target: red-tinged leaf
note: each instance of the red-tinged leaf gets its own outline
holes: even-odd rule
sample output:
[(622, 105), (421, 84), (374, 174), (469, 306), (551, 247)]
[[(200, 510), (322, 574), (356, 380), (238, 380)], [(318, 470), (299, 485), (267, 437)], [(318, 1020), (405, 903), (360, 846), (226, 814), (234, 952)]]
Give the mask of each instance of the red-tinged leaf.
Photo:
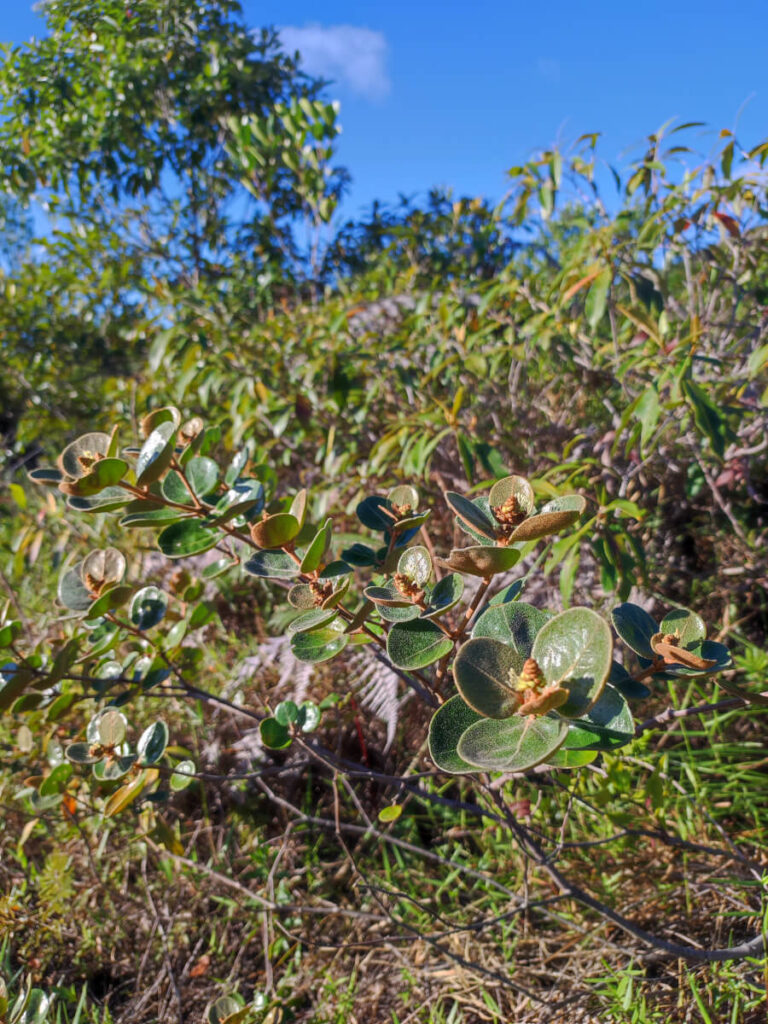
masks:
[(566, 302), (571, 298), (579, 291), (591, 284), (597, 278), (601, 272), (601, 268), (597, 268), (578, 280), (566, 290), (562, 297), (562, 301)]
[(735, 238), (739, 238), (741, 234), (738, 222), (732, 217), (726, 214), (716, 212), (714, 216), (725, 228), (730, 235)]

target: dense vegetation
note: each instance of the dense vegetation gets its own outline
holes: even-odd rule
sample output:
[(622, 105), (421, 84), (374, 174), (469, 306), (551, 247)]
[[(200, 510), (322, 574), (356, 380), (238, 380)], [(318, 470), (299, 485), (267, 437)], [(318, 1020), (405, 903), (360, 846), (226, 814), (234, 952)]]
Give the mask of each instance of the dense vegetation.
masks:
[[(764, 1013), (765, 741), (768, 319), (765, 142), (752, 143), (696, 125), (664, 126), (628, 167), (608, 167), (592, 134), (510, 170), (510, 197), (500, 206), (441, 194), (339, 226), (336, 213), (348, 176), (334, 161), (339, 112), (268, 33), (251, 34), (236, 2), (50, 0), (46, 38), (5, 52), (0, 74), (3, 213), (0, 559), (1, 953), (0, 1016), (15, 1022), (286, 1021), (759, 1021)], [(31, 238), (43, 210), (51, 230)]]

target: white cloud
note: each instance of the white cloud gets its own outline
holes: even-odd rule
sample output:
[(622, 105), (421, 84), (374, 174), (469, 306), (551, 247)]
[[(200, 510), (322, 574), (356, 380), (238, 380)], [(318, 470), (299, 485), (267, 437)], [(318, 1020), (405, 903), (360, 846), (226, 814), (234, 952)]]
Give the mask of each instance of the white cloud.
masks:
[(390, 91), (390, 83), (386, 67), (387, 43), (384, 34), (371, 29), (349, 25), (322, 26), (316, 23), (303, 26), (285, 26), (279, 29), (280, 38), (285, 49), (289, 52), (300, 51), (302, 68), (309, 74), (332, 80), (338, 84), (348, 86), (352, 91), (372, 99), (382, 98)]

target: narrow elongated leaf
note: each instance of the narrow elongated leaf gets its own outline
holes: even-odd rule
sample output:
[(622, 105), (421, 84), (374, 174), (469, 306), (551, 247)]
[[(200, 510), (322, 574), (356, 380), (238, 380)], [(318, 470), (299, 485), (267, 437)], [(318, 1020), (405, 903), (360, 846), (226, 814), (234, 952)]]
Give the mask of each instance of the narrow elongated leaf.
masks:
[(111, 795), (104, 808), (104, 817), (111, 817), (119, 813), (139, 797), (144, 788), (156, 780), (159, 772), (155, 769), (144, 769), (128, 784), (117, 790)]
[(137, 753), (139, 761), (144, 765), (157, 763), (163, 755), (167, 746), (169, 738), (168, 727), (164, 721), (158, 720), (144, 730), (137, 744)]
[(98, 512), (105, 513), (119, 510), (132, 502), (132, 497), (129, 492), (118, 486), (111, 486), (105, 488), (97, 494), (86, 497), (68, 496), (67, 501), (67, 507), (78, 512)]
[(449, 491), (444, 494), (445, 501), (460, 521), (461, 525), (470, 527), (474, 535), (478, 535), (491, 541), (495, 540), (498, 526), (496, 521), (470, 500), (455, 492)]
[(310, 573), (316, 571), (322, 564), (330, 544), (332, 533), (332, 519), (327, 519), (322, 527), (318, 530), (302, 558), (300, 568), (302, 573)]
[(133, 593), (133, 586), (126, 584), (106, 588), (92, 603), (87, 610), (87, 619), (91, 620), (99, 618), (114, 610), (123, 606), (131, 597)]
[(137, 486), (143, 487), (160, 479), (170, 464), (173, 456), (176, 436), (176, 426), (171, 419), (160, 423), (152, 431), (147, 438), (138, 455), (135, 471)]

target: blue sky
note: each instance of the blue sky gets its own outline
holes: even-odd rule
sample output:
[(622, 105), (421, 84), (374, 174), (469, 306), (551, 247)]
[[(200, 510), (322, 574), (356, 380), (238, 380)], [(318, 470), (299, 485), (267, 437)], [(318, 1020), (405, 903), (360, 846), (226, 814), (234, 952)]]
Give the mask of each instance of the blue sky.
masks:
[[(308, 70), (336, 80), (327, 96), (341, 100), (340, 158), (355, 179), (344, 213), (354, 215), (375, 198), (396, 202), (398, 192), (422, 195), (433, 185), (452, 186), (458, 194), (500, 197), (505, 189), (505, 169), (558, 140), (566, 143), (588, 131), (602, 131), (601, 154), (613, 162), (669, 118), (706, 121), (712, 129), (698, 138), (702, 153), (709, 151), (720, 128), (737, 129), (740, 141), (749, 146), (768, 134), (768, 3), (764, 0), (741, 0), (732, 6), (710, 0), (646, 0), (642, 3), (599, 0), (579, 5), (558, 0), (546, 2), (429, 0), (374, 2), (367, 0), (243, 0), (248, 23), (283, 27), (285, 39), (305, 51)], [(0, 38), (19, 43), (42, 30), (42, 21), (23, 0), (8, 0), (0, 17)]]

